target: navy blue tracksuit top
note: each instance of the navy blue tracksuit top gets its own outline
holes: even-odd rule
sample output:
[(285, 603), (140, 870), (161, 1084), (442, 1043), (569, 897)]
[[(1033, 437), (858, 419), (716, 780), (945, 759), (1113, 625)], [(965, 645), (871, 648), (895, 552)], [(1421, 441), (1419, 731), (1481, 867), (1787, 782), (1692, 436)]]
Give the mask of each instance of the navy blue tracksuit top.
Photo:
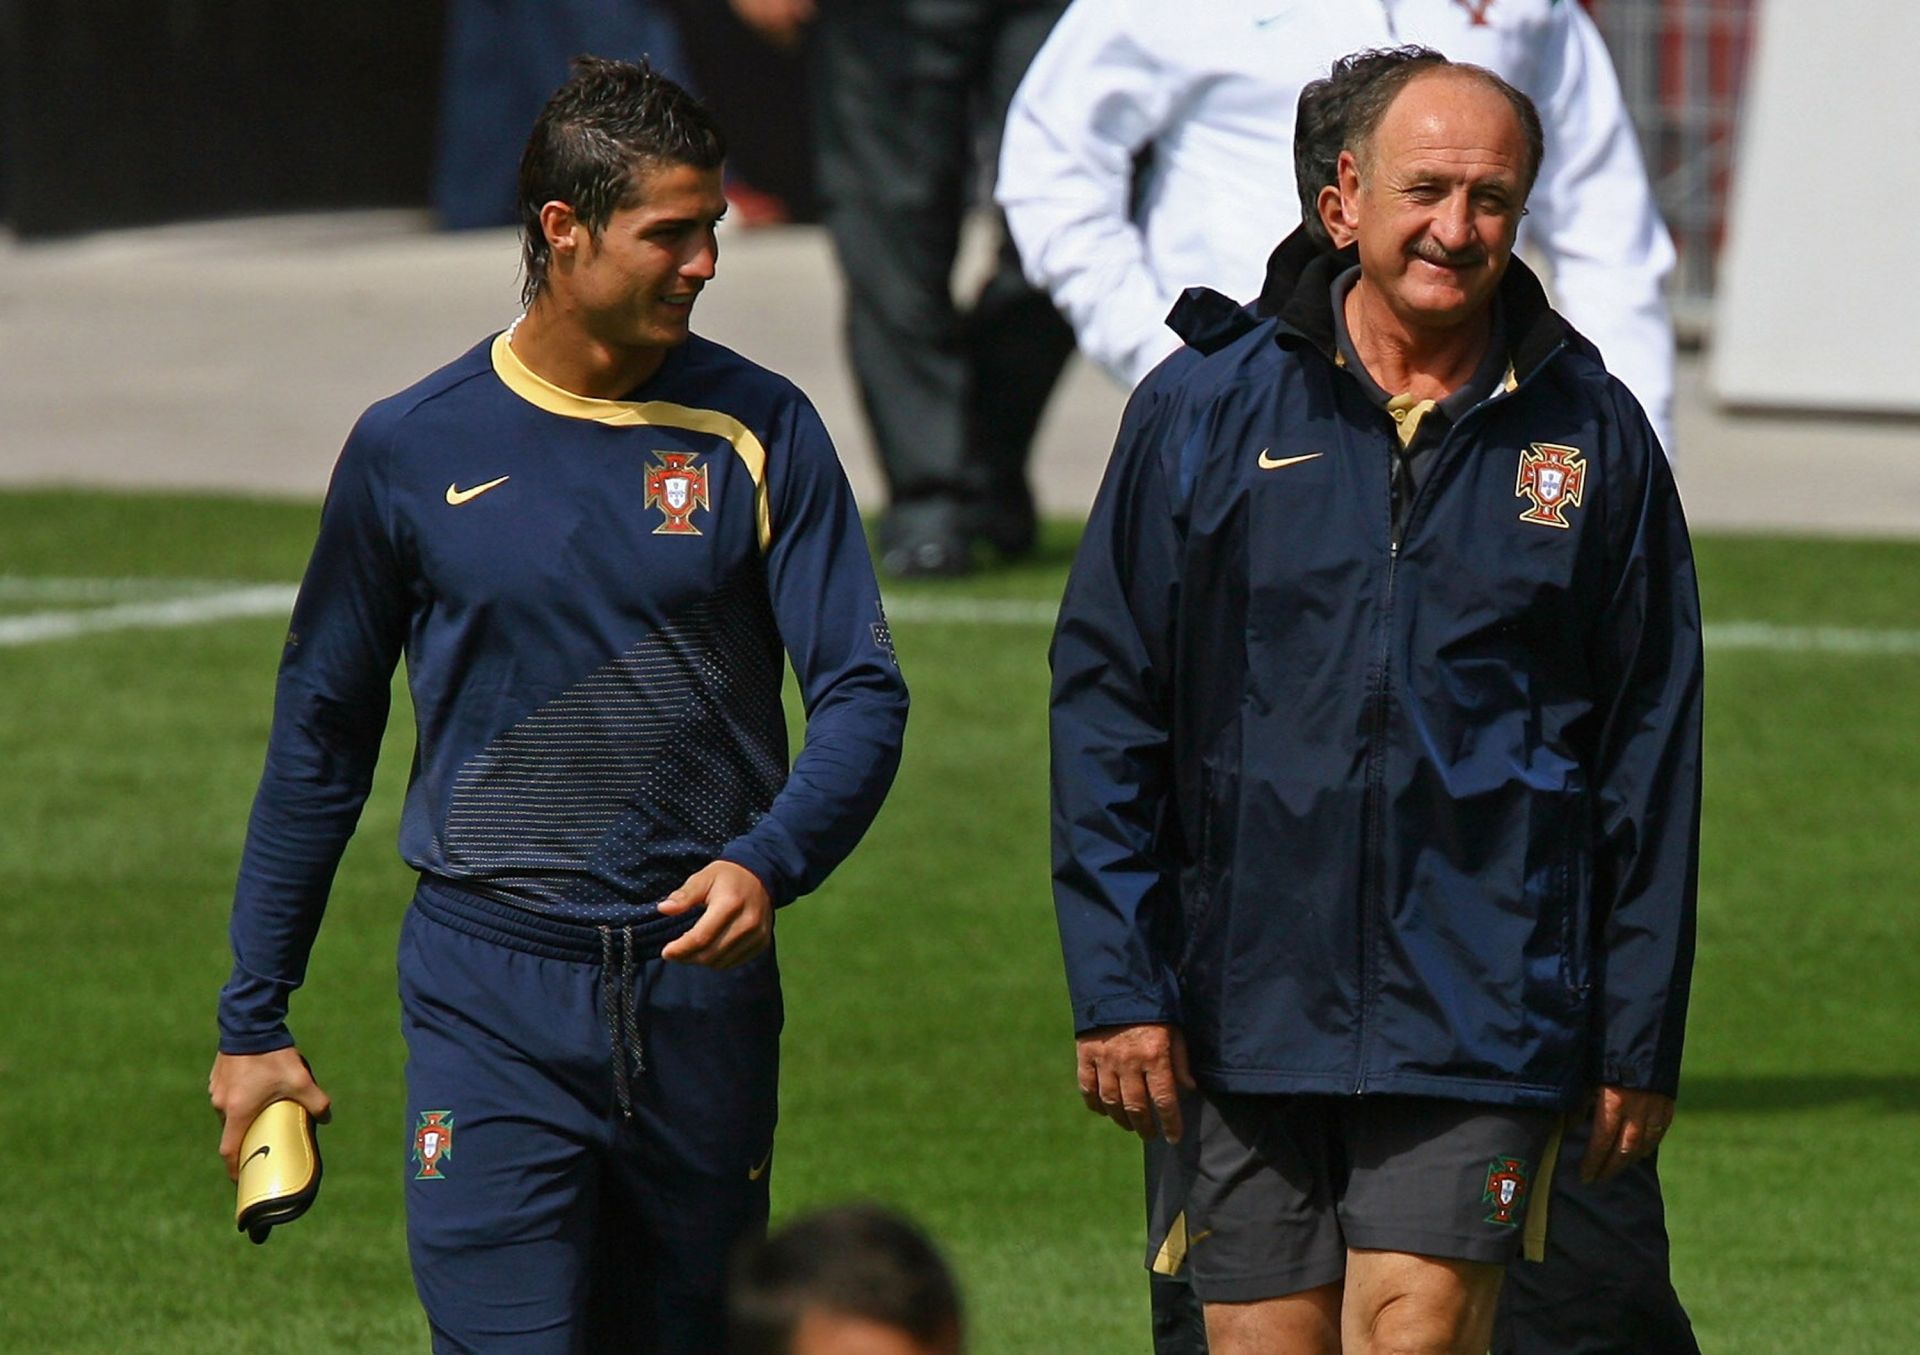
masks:
[[(252, 811), (230, 927), (235, 966), (220, 1001), (221, 1049), (243, 1054), (287, 1046), (287, 996), (301, 981), (335, 867), (366, 797), (388, 711), (391, 673), (403, 652), (419, 732), (400, 836), (401, 856), (425, 876), (527, 911), (580, 923), (629, 927), (656, 917), (655, 902), (716, 857), (750, 868), (781, 905), (817, 886), (865, 832), (896, 771), (907, 703), (853, 499), (819, 416), (793, 384), (696, 335), (625, 401), (586, 400), (546, 383), (520, 363), (503, 333), (365, 413), (340, 454), (281, 662), (266, 766)], [(781, 689), (784, 657), (791, 657), (808, 718), (805, 746), (790, 770)]]
[(1053, 643), (1052, 768), (1055, 897), (1077, 1030), (1150, 1020), (1180, 1023), (1203, 1086), (1241, 1092), (1418, 1094), (1518, 1105), (1568, 1105), (1594, 1082), (1675, 1092), (1692, 958), (1700, 782), (1701, 656), (1698, 605), (1687, 533), (1667, 463), (1640, 409), (1515, 260), (1500, 290), (1513, 364), (1510, 382), (1447, 430), (1396, 533), (1389, 508), (1394, 422), (1335, 361), (1328, 288), (1352, 251), (1312, 262), (1220, 335), (1172, 356), (1133, 396), (1070, 580)]

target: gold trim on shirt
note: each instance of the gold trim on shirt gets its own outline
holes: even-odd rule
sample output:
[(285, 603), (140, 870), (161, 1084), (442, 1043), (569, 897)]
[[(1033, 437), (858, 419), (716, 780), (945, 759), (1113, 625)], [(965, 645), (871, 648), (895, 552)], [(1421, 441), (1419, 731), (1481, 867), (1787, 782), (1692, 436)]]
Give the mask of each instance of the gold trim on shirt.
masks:
[(748, 426), (722, 412), (661, 401), (629, 402), (582, 397), (549, 382), (528, 368), (511, 347), (508, 332), (503, 332), (494, 339), (490, 353), (495, 374), (516, 395), (539, 408), (562, 417), (587, 420), (613, 426), (666, 426), (716, 436), (727, 442), (745, 466), (754, 484), (756, 536), (761, 551), (771, 548), (772, 528), (766, 478), (767, 454), (763, 444)]

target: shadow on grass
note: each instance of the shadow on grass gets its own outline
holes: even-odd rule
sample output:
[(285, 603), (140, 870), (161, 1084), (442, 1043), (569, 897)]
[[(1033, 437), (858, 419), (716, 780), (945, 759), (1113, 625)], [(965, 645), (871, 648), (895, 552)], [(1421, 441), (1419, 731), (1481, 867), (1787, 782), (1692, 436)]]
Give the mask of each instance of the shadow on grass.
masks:
[(1920, 1075), (1803, 1075), (1787, 1074), (1744, 1077), (1712, 1075), (1683, 1078), (1679, 1103), (1683, 1113), (1740, 1112), (1784, 1112), (1830, 1109), (1845, 1105), (1903, 1114), (1920, 1113)]

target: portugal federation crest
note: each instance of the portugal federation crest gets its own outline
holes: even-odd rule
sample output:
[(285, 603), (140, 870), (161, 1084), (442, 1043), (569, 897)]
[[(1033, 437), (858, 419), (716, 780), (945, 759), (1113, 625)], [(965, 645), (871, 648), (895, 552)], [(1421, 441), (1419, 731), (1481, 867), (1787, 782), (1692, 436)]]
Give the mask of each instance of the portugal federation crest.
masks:
[(415, 1180), (437, 1180), (446, 1179), (440, 1165), (451, 1158), (453, 1143), (453, 1114), (449, 1110), (421, 1111), (420, 1119), (413, 1136), (412, 1155), (419, 1165)]
[(696, 453), (657, 451), (653, 453), (660, 464), (647, 470), (645, 482), (645, 507), (660, 508), (666, 519), (654, 529), (654, 534), (701, 535), (700, 529), (691, 522), (694, 510), (709, 508), (709, 490), (706, 468), (694, 464)]
[(1530, 1186), (1528, 1165), (1522, 1158), (1503, 1157), (1492, 1160), (1488, 1167), (1482, 1201), (1492, 1206), (1485, 1222), (1507, 1227), (1518, 1226)]
[(1529, 500), (1531, 506), (1519, 515), (1519, 520), (1562, 529), (1571, 527), (1565, 516), (1567, 509), (1581, 505), (1587, 466), (1579, 449), (1553, 444), (1535, 443), (1520, 454), (1515, 494)]

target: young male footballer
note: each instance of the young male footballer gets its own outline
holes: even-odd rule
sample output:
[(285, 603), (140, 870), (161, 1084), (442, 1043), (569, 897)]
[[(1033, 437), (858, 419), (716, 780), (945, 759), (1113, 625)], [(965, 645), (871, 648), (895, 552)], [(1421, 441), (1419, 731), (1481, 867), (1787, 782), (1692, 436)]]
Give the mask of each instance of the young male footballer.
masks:
[[(907, 706), (854, 503), (818, 414), (791, 383), (690, 332), (691, 309), (715, 272), (724, 142), (702, 106), (646, 66), (583, 58), (535, 122), (519, 175), (528, 307), (520, 322), (362, 416), (340, 455), (282, 659), (265, 769), (249, 826), (230, 928), (235, 967), (220, 1000), (220, 1048), (209, 1083), (230, 1174), (249, 1121), (276, 1098), (328, 1108), (285, 1023), (290, 992), (301, 983), (336, 864), (369, 789), (397, 659), (405, 654), (418, 738), (400, 836), (401, 856), (420, 873), (398, 952), (408, 1098), (395, 1158), (405, 1163), (409, 1253), (436, 1350), (713, 1352), (722, 1345), (725, 1257), (768, 1218), (781, 1000), (772, 942), (775, 910), (820, 884), (871, 823), (896, 769)], [(780, 689), (790, 657), (808, 715), (804, 746), (790, 768)]]

